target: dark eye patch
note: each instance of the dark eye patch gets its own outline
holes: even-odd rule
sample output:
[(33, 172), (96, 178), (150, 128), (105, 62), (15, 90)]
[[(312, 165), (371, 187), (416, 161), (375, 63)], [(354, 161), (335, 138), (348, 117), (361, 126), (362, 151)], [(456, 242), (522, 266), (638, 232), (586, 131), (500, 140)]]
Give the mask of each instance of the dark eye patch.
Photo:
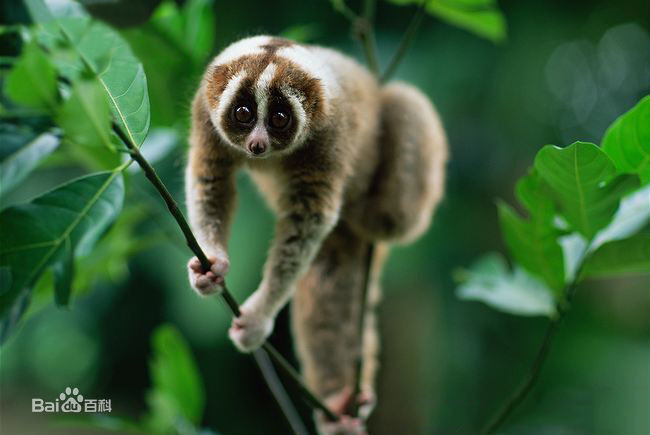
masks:
[(290, 144), (296, 133), (296, 120), (291, 106), (285, 96), (277, 89), (272, 88), (269, 97), (269, 103), (265, 123), (269, 127), (268, 131), (274, 142), (275, 148), (284, 148)]
[[(247, 85), (245, 81), (232, 100), (229, 107), (226, 108), (223, 118), (221, 122), (222, 127), (232, 141), (236, 143), (243, 141), (254, 127), (257, 114), (257, 106), (254, 95), (251, 90), (252, 83)], [(246, 108), (243, 112), (240, 108)]]

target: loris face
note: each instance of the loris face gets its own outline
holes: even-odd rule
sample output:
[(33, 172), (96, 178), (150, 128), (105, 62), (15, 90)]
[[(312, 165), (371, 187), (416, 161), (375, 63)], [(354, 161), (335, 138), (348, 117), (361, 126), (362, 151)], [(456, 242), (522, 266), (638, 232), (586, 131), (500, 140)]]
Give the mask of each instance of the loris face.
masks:
[(260, 36), (242, 40), (226, 48), (211, 64), (206, 74), (206, 94), (212, 123), (223, 140), (230, 145), (244, 152), (251, 158), (262, 158), (289, 152), (302, 144), (324, 117), (326, 109), (327, 82), (331, 79), (307, 48), (287, 40), (265, 36)]

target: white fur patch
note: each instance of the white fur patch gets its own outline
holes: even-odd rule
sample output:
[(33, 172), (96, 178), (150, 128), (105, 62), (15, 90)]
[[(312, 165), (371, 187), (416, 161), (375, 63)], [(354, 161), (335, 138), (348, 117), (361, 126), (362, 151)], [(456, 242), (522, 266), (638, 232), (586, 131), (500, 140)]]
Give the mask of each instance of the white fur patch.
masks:
[(243, 39), (232, 44), (226, 48), (212, 61), (211, 66), (212, 67), (229, 63), (238, 58), (245, 55), (252, 55), (264, 53), (262, 46), (267, 44), (271, 41), (272, 37), (263, 35)]
[(274, 63), (269, 63), (258, 78), (254, 86), (254, 92), (257, 105), (257, 113), (258, 125), (263, 124), (267, 115), (270, 92), (270, 84), (275, 74), (277, 67)]
[(210, 117), (213, 124), (216, 128), (223, 140), (225, 140), (229, 145), (236, 146), (229, 139), (221, 124), (221, 122), (226, 113), (227, 108), (231, 105), (232, 101), (236, 95), (240, 88), (242, 80), (244, 80), (246, 76), (246, 71), (241, 71), (230, 80), (219, 99), (219, 102), (216, 108), (210, 112)]
[(305, 99), (304, 95), (298, 91), (288, 86), (282, 86), (280, 90), (287, 99), (292, 109), (296, 124), (296, 132), (293, 140), (292, 145), (296, 145), (300, 144), (305, 140), (308, 129), (308, 122), (306, 113), (303, 107), (303, 103)]
[(288, 47), (284, 47), (277, 51), (276, 55), (287, 59), (291, 61), (308, 74), (320, 80), (323, 89), (324, 97), (326, 102), (337, 93), (337, 81), (335, 76), (329, 65), (320, 57), (311, 52), (308, 48), (298, 45), (293, 45)]

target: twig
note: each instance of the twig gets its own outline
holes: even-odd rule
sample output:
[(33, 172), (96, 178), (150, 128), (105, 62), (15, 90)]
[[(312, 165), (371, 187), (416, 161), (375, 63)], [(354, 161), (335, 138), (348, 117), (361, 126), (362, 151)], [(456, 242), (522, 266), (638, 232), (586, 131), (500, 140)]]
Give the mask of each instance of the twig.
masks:
[[(136, 161), (143, 171), (145, 175), (161, 196), (185, 237), (187, 245), (196, 256), (204, 270), (210, 270), (211, 264), (199, 245), (178, 205), (153, 168), (140, 152), (138, 148), (122, 130), (117, 123), (113, 122), (112, 126), (113, 130), (128, 149), (132, 159)], [(291, 380), (298, 388), (307, 404), (313, 408), (322, 410), (328, 418), (337, 421), (338, 417), (307, 389), (299, 375), (274, 347), (267, 342), (261, 347), (268, 352), (271, 358)], [(240, 316), (240, 312), (238, 304), (224, 283), (224, 287), (221, 295), (234, 316)]]
[(426, 11), (425, 5), (425, 1), (421, 0), (419, 5), (404, 35), (401, 40), (398, 48), (385, 71), (381, 77), (381, 82), (386, 82), (394, 73), (401, 62), (408, 49), (412, 43), (417, 32), (418, 28), (421, 23)]
[(570, 308), (570, 304), (575, 294), (578, 283), (581, 277), (582, 265), (586, 263), (586, 258), (583, 258), (581, 265), (576, 272), (574, 278), (566, 288), (564, 300), (557, 305), (557, 315), (550, 322), (548, 326), (541, 345), (528, 373), (525, 378), (499, 411), (490, 419), (488, 423), (480, 433), (482, 435), (489, 435), (494, 433), (507, 419), (516, 408), (521, 404), (538, 380), (542, 367), (548, 356), (554, 336), (560, 323), (564, 319)]
[(358, 327), (358, 341), (359, 345), (355, 368), (354, 380), (355, 380), (354, 390), (350, 407), (350, 416), (358, 416), (359, 404), (357, 400), (361, 391), (363, 364), (363, 342), (365, 327), (365, 316), (367, 308), (367, 302), (371, 277), (373, 260), (375, 249), (374, 243), (370, 243), (366, 255), (365, 273), (362, 285), (361, 300)]
[(365, 56), (370, 69), (376, 76), (380, 76), (380, 68), (378, 58), (373, 25), (375, 8), (375, 0), (364, 0), (363, 16), (357, 18), (356, 27), (360, 41), (364, 49)]
[(367, 65), (372, 72), (378, 77), (380, 73), (380, 69), (378, 59), (373, 27), (373, 23), (375, 7), (375, 0), (364, 0), (364, 7), (363, 14), (359, 15), (354, 11), (343, 1), (332, 2), (336, 11), (342, 14), (345, 18), (349, 20), (352, 26), (353, 34), (358, 38), (363, 50)]
[(296, 435), (308, 435), (309, 433), (305, 427), (291, 400), (283, 386), (275, 371), (267, 353), (263, 349), (258, 349), (252, 353), (256, 362), (268, 386), (275, 398), (290, 426)]

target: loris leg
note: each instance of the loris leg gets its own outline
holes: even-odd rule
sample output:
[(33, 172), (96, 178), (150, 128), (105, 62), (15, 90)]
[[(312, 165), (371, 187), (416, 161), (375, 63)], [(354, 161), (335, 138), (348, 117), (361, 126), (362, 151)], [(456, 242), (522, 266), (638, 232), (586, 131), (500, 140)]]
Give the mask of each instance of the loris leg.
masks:
[[(371, 405), (374, 400), (374, 380), (377, 368), (378, 340), (374, 310), (379, 298), (378, 276), (387, 249), (382, 245), (376, 246), (365, 317), (363, 344), (363, 365), (361, 397), (355, 398), (351, 396), (355, 388), (356, 362), (360, 351), (359, 334), (359, 318), (361, 311), (361, 297), (366, 270), (369, 242), (358, 237), (344, 223), (340, 223), (323, 243), (307, 274), (299, 282), (292, 306), (292, 321), (297, 350), (307, 385), (335, 411), (344, 414), (351, 401), (361, 401), (360, 405)], [(363, 433), (353, 431), (354, 422), (345, 422), (352, 424), (348, 429), (338, 428), (319, 419), (321, 433)]]
[(227, 149), (225, 144), (221, 143), (215, 135), (207, 114), (202, 104), (200, 92), (194, 100), (192, 124), (191, 145), (185, 179), (186, 199), (190, 223), (202, 248), (208, 253), (211, 266), (210, 271), (203, 271), (196, 256), (188, 262), (188, 272), (191, 285), (199, 295), (206, 295), (217, 292), (222, 289), (224, 277), (229, 267), (227, 245), (230, 222), (236, 203), (235, 174), (240, 164), (240, 160)]
[(338, 220), (342, 193), (342, 177), (331, 168), (319, 161), (310, 162), (299, 152), (295, 152), (289, 159), (297, 156), (296, 161), (285, 162), (287, 173), (279, 200), (278, 213), (273, 242), (265, 265), (263, 278), (258, 288), (240, 307), (241, 314), (233, 320), (229, 335), (234, 344), (244, 352), (252, 351), (261, 346), (266, 338), (272, 331), (275, 317), (280, 310), (291, 298), (297, 281), (308, 268), (319, 248)]

